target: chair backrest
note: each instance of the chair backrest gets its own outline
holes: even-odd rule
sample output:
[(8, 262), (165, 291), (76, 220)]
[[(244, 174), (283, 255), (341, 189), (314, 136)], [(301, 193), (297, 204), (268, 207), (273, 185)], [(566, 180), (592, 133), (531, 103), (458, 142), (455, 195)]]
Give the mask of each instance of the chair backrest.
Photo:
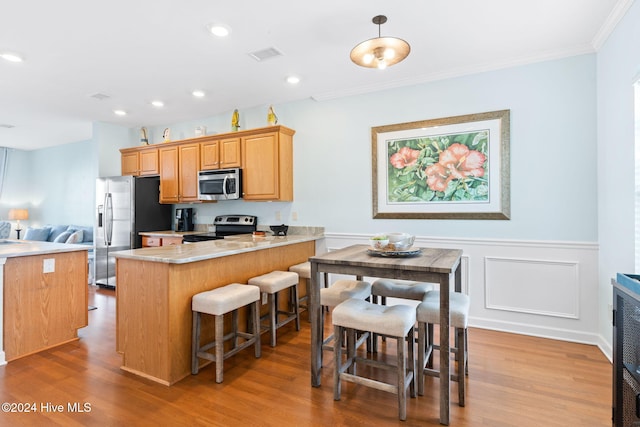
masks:
[(8, 238), (10, 237), (11, 229), (12, 229), (11, 222), (7, 221), (0, 221), (0, 238)]

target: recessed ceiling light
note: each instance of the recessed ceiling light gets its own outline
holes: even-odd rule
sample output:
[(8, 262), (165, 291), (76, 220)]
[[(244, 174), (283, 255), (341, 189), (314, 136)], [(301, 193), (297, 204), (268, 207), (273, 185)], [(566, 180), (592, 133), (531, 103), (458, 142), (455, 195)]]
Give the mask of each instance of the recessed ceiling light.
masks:
[(192, 93), (193, 96), (198, 97), (203, 97), (205, 96), (205, 92), (201, 90), (194, 90)]
[(119, 116), (124, 116), (128, 113), (126, 111), (122, 110), (114, 110), (113, 113)]
[(209, 32), (213, 35), (217, 37), (227, 37), (231, 32), (231, 31), (230, 27), (224, 24), (217, 23), (213, 23), (206, 26)]
[(0, 58), (10, 62), (21, 62), (24, 60), (20, 56), (14, 53), (8, 52), (3, 52), (1, 53), (0, 54)]
[(288, 76), (286, 79), (287, 83), (294, 85), (299, 83), (300, 82), (300, 78), (292, 75), (293, 76)]
[(158, 100), (153, 100), (155, 101), (151, 101), (151, 104), (155, 107), (156, 107), (160, 108), (164, 106), (164, 103), (162, 101)]

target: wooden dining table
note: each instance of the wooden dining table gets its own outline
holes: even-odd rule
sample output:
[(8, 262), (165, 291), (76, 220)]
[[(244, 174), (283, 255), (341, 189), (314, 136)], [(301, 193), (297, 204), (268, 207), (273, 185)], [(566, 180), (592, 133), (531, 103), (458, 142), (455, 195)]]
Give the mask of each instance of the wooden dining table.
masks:
[(450, 348), (449, 335), (449, 291), (461, 291), (461, 263), (462, 249), (421, 248), (418, 254), (408, 257), (393, 257), (381, 256), (377, 253), (371, 254), (367, 245), (353, 245), (309, 258), (311, 265), (310, 294), (311, 334), (311, 384), (315, 387), (321, 387), (322, 350), (323, 330), (320, 297), (321, 278), (323, 273), (329, 273), (349, 275), (360, 277), (386, 278), (435, 283), (439, 284), (440, 295), (440, 424), (449, 425), (450, 363), (449, 352)]

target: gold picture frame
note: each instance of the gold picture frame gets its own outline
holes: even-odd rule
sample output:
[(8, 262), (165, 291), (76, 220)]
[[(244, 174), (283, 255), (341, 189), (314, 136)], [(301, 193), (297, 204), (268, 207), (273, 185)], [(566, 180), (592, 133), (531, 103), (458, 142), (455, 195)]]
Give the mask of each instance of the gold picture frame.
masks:
[(381, 126), (372, 127), (372, 159), (373, 219), (471, 219), (510, 220), (510, 110), (495, 111)]

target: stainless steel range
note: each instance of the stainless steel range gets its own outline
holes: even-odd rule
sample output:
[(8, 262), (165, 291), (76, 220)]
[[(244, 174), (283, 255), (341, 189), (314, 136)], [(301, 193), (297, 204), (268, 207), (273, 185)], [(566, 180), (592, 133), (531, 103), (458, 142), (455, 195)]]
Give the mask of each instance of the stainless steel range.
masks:
[(215, 232), (202, 233), (187, 235), (184, 236), (183, 241), (189, 243), (211, 240), (223, 239), (226, 236), (241, 234), (250, 234), (257, 230), (257, 217), (249, 215), (220, 215), (215, 218), (213, 225), (217, 228)]

